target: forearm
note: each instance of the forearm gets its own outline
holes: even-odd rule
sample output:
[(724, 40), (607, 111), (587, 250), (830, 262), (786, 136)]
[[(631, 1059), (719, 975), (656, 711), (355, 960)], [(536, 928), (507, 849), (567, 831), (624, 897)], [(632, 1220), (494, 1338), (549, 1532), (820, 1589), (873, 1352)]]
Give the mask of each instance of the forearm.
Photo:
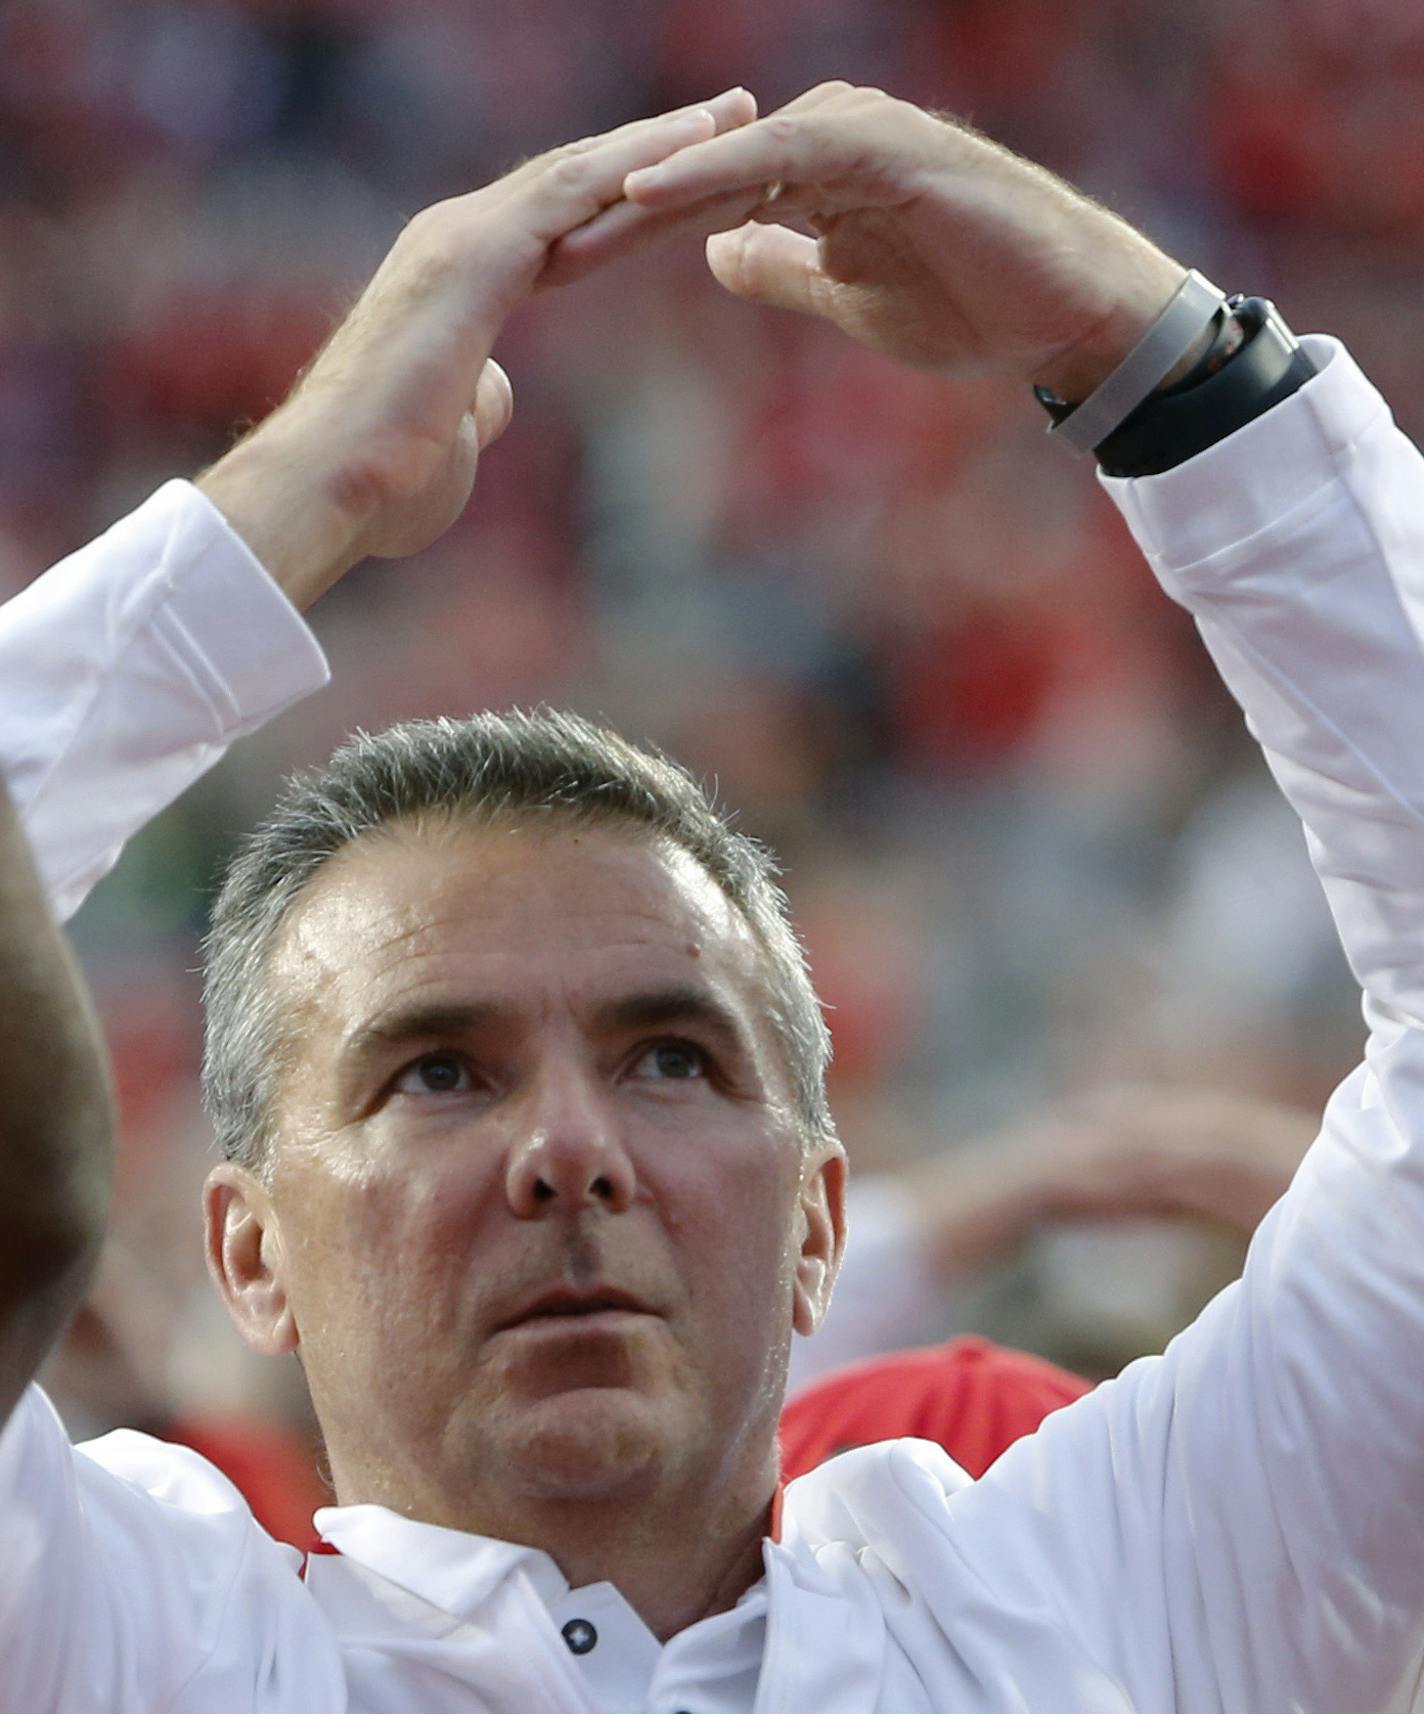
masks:
[(217, 509), (296, 607), (304, 611), (342, 576), (357, 559), (358, 526), (351, 511), (343, 504), (335, 479), (311, 479), (303, 456), (310, 448), (300, 440), (289, 452), (277, 417), (196, 479), (195, 485)]
[(103, 1231), (111, 1180), (113, 1111), (103, 1048), (78, 969), (45, 901), (43, 889), (9, 798), (0, 786), (0, 1421), (4, 1420), (77, 1302)]

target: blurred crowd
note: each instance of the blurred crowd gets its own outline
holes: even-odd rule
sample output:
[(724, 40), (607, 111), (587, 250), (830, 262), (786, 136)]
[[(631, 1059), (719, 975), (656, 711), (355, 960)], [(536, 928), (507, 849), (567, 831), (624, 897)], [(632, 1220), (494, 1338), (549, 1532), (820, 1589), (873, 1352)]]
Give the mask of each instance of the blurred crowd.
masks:
[[(114, 1051), (123, 1115), (118, 1254), (98, 1303), (144, 1332), (127, 1342), (98, 1316), (71, 1343), (75, 1428), (106, 1426), (149, 1398), (156, 1417), (300, 1412), (293, 1374), (242, 1365), (201, 1283), (195, 1194), (209, 1158), (194, 1095), (197, 942), (216, 865), (288, 767), (322, 757), (352, 726), (483, 705), (571, 703), (682, 756), (779, 849), (838, 1043), (833, 1092), (852, 1160), (864, 1171), (913, 1168), (1023, 1113), (1122, 1078), (1224, 1087), (1316, 1106), (1355, 1054), (1358, 1008), (1301, 847), (1183, 615), (1164, 601), (1084, 467), (1050, 444), (1028, 391), (985, 380), (950, 386), (843, 348), (825, 329), (725, 301), (686, 245), (638, 261), (525, 311), (498, 352), (516, 386), (516, 423), (484, 465), (467, 519), (418, 562), (358, 572), (315, 617), (337, 674), (333, 688), (249, 743), (137, 842), (77, 925)], [(1424, 431), (1424, 11), (1375, 0), (718, 0), (11, 0), (0, 12), (0, 595), (11, 593), (171, 475), (196, 471), (277, 400), (409, 214), (553, 143), (745, 81), (768, 107), (828, 75), (869, 82), (963, 116), (1095, 192), (1223, 285), (1275, 296), (1294, 327), (1342, 334), (1415, 434)], [(1221, 1266), (1172, 1235), (1051, 1234), (971, 1311), (980, 1326), (1054, 1351), (1065, 1319), (1135, 1305), (1112, 1350), (1158, 1342)]]

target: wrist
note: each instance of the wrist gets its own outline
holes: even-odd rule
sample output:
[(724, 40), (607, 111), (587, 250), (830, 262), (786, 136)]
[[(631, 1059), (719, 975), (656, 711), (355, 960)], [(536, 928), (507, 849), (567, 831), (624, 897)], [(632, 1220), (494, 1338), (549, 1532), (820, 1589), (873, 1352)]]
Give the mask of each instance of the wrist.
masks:
[[(1047, 366), (1035, 385), (1068, 400), (1078, 401), (1091, 395), (1133, 350), (1156, 316), (1115, 317), (1093, 340)], [(1157, 392), (1167, 391), (1186, 377), (1209, 351), (1215, 338), (1215, 328), (1207, 325), (1157, 385)]]
[(337, 466), (316, 465), (311, 457), (312, 437), (294, 433), (279, 412), (194, 481), (298, 609), (308, 608), (363, 556), (360, 544), (364, 528), (359, 506)]
[(1090, 332), (1059, 353), (1032, 378), (1033, 385), (1068, 401), (1079, 401), (1088, 397), (1117, 369), (1155, 319), (1153, 315), (1142, 316), (1114, 311)]
[(1186, 273), (1164, 308), (1119, 365), (1084, 398), (1072, 402), (1040, 385), (1034, 392), (1054, 422), (1052, 432), (1080, 451), (1092, 451), (1148, 400), (1170, 387), (1173, 376), (1186, 375), (1182, 385), (1189, 385), (1194, 362), (1207, 362), (1229, 326), (1224, 295), (1198, 272)]
[[(1091, 345), (1081, 348), (1049, 365), (1034, 386), (1066, 400), (1077, 401), (1091, 396), (1130, 354), (1154, 319), (1150, 317), (1144, 321), (1138, 318), (1127, 320), (1116, 319)], [(1216, 330), (1209, 326), (1204, 328), (1188, 349), (1159, 382), (1155, 391), (1167, 391), (1187, 376), (1211, 348)]]
[(1155, 325), (1188, 276), (1188, 270), (1154, 249), (1148, 259), (1152, 266), (1130, 271), (1109, 306), (1087, 327), (1063, 347), (1030, 378), (1034, 384), (1066, 400), (1078, 402), (1090, 397), (1123, 363)]

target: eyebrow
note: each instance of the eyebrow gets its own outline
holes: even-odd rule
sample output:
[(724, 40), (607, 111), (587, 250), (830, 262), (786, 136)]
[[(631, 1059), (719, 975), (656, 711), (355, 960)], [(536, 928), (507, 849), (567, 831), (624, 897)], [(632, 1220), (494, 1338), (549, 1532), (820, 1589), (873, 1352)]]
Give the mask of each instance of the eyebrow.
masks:
[(596, 1017), (603, 1027), (616, 1031), (665, 1028), (692, 1027), (706, 1034), (723, 1053), (751, 1056), (752, 1048), (746, 1028), (735, 1012), (711, 992), (698, 986), (678, 985), (635, 993), (609, 1002), (596, 1010)]
[(492, 1003), (437, 1001), (395, 1007), (378, 1015), (354, 1031), (341, 1048), (340, 1059), (347, 1063), (355, 1063), (391, 1048), (396, 1048), (421, 1039), (450, 1039), (475, 1033), (496, 1021), (502, 1010)]
[[(675, 985), (632, 992), (596, 1005), (593, 1014), (596, 1029), (613, 1033), (649, 1029), (693, 1028), (705, 1034), (721, 1052), (751, 1057), (754, 1049), (744, 1025), (736, 1013), (713, 993), (695, 985)], [(492, 1001), (434, 1001), (394, 1007), (356, 1029), (340, 1049), (340, 1061), (349, 1068), (417, 1041), (465, 1039), (513, 1017), (511, 1009)]]

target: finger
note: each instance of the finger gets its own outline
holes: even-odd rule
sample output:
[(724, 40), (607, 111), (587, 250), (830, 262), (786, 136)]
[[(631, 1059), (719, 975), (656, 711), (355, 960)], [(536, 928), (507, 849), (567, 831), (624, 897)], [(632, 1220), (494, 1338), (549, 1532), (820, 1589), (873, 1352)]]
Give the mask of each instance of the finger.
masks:
[(522, 227), (548, 243), (588, 221), (607, 206), (622, 199), (626, 174), (697, 142), (713, 139), (716, 122), (704, 107), (666, 116), (625, 134), (619, 133), (550, 153), (495, 188), (501, 213), (513, 214)]
[(708, 266), (719, 283), (732, 294), (752, 302), (814, 314), (828, 314), (834, 285), (820, 268), (818, 241), (782, 226), (748, 223), (734, 231), (715, 234), (706, 241)]
[[(803, 114), (834, 100), (855, 93), (856, 86), (844, 80), (832, 80), (815, 86), (778, 108), (775, 113), (786, 116)], [(869, 93), (881, 93), (878, 91), (865, 91)]]
[(490, 358), (485, 364), (480, 374), (473, 408), (478, 442), (481, 451), (502, 436), (511, 419), (514, 405), (512, 386), (507, 374), (499, 363)]
[(733, 129), (737, 129), (755, 120), (758, 115), (757, 101), (754, 95), (744, 87), (737, 86), (700, 105), (712, 115), (719, 135)]
[(622, 198), (622, 184), (628, 173), (662, 160), (669, 154), (752, 122), (757, 114), (755, 100), (746, 89), (736, 88), (702, 103), (624, 125), (608, 133), (570, 143), (534, 159), (492, 187), (498, 200), (533, 197), (553, 210), (563, 231), (583, 223), (605, 206)]
[(716, 197), (704, 203), (666, 213), (656, 213), (624, 201), (613, 204), (552, 246), (539, 286), (565, 285), (672, 234), (701, 237), (741, 225), (748, 216), (748, 194), (740, 191), (729, 197)]
[(737, 86), (705, 101), (690, 103), (662, 114), (647, 116), (626, 123), (607, 132), (578, 140), (551, 150), (527, 163), (521, 171), (528, 171), (559, 158), (638, 143), (640, 139), (657, 133), (668, 126), (702, 115), (710, 115), (717, 134), (745, 125), (757, 117), (756, 99), (744, 86)]
[(630, 173), (624, 188), (628, 199), (661, 210), (693, 204), (740, 189), (749, 190), (773, 183), (816, 184), (845, 175), (864, 161), (865, 147), (860, 127), (842, 122), (848, 113), (889, 100), (881, 91), (835, 89), (814, 91), (792, 106), (718, 137), (700, 140)]
[[(740, 224), (748, 215), (749, 196), (741, 192), (660, 217), (621, 198), (599, 209), (593, 218), (554, 241), (538, 282), (540, 288), (563, 286), (674, 232), (701, 237)], [(746, 125), (756, 119), (756, 99), (739, 87), (705, 105), (720, 133)]]
[[(567, 283), (671, 230), (676, 222), (657, 219), (621, 198), (600, 208), (591, 219), (558, 240), (539, 282), (542, 287)], [(740, 86), (687, 113), (709, 112), (719, 135), (756, 120), (756, 98)], [(712, 208), (706, 205), (686, 212), (691, 218), (687, 227), (701, 235), (740, 223), (745, 216), (744, 198), (733, 198)]]

